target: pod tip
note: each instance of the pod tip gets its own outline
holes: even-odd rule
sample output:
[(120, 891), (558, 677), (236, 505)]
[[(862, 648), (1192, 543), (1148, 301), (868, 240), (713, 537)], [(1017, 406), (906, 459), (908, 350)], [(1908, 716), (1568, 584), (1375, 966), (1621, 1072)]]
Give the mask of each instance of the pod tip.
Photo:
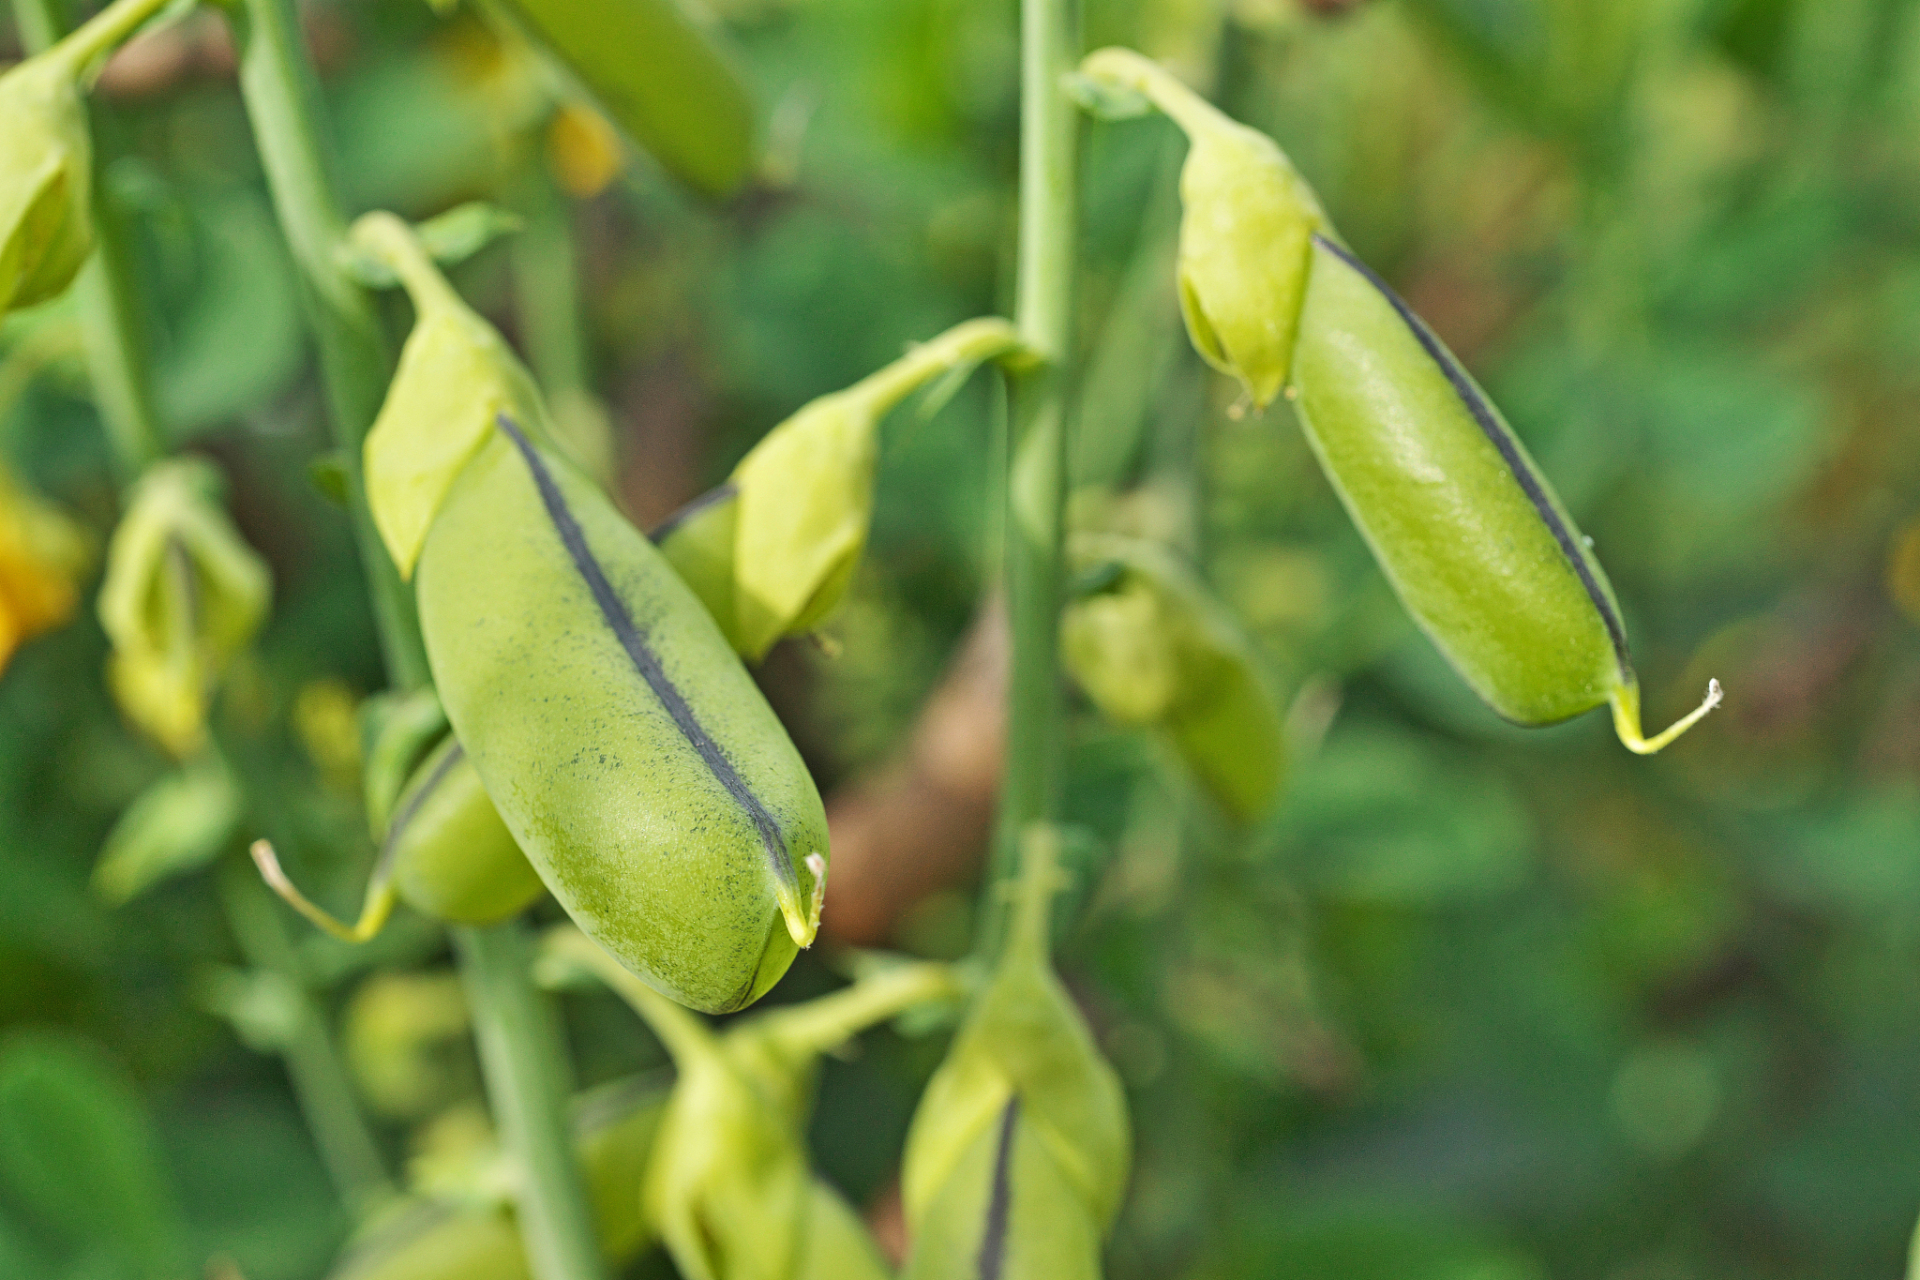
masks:
[(393, 909), (394, 897), (390, 884), (378, 875), (368, 888), (367, 898), (360, 918), (352, 925), (345, 924), (306, 897), (287, 877), (270, 842), (261, 838), (251, 845), (249, 852), (264, 881), (281, 898), (308, 920), (332, 936), (346, 942), (365, 943), (380, 932)]
[(780, 908), (790, 935), (799, 948), (809, 949), (818, 934), (826, 889), (827, 861), (822, 853), (815, 851), (803, 858), (803, 864), (813, 877), (811, 892), (803, 900), (798, 888), (778, 894)]
[(1682, 735), (1722, 703), (1725, 693), (1717, 678), (1710, 678), (1706, 695), (1698, 707), (1651, 739), (1644, 737), (1640, 725), (1638, 686), (1630, 683), (1615, 693), (1612, 702), (1617, 736), (1627, 748), (1637, 754), (1648, 755), (1656, 753)]

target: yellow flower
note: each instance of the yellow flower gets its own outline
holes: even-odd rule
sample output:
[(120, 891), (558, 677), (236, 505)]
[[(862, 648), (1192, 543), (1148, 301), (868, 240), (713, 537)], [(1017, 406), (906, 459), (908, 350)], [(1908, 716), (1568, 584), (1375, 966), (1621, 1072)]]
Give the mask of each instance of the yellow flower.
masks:
[(0, 469), (0, 672), (4, 670), (13, 652), (28, 639), (63, 625), (73, 614), (77, 600), (76, 580), (89, 559), (86, 537), (63, 514), (19, 486)]

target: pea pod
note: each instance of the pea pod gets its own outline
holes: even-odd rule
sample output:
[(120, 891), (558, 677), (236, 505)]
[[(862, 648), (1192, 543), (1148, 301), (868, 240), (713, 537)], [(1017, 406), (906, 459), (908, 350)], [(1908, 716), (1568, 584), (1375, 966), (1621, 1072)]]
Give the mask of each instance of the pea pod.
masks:
[(1276, 146), (1219, 113), (1153, 63), (1130, 51), (1110, 48), (1089, 56), (1082, 74), (1101, 90), (1142, 95), (1187, 131), (1193, 148), (1183, 178), (1182, 285), (1195, 345), (1211, 360), (1239, 376), (1258, 406), (1286, 385), (1316, 456), (1408, 612), (1478, 695), (1499, 714), (1520, 725), (1548, 725), (1610, 703), (1618, 737), (1630, 750), (1647, 755), (1670, 743), (1720, 703), (1717, 681), (1697, 709), (1650, 739), (1641, 728), (1640, 695), (1617, 602), (1604, 572), (1554, 491), (1486, 395), (1420, 319), (1334, 235), (1311, 191)]
[(385, 924), (397, 899), (435, 919), (470, 925), (492, 924), (519, 914), (542, 895), (545, 886), (501, 820), (472, 763), (456, 738), (448, 733), (415, 770), (393, 808), (358, 921), (348, 926), (310, 901), (287, 879), (269, 842), (255, 843), (252, 854), (266, 881), (302, 914), (332, 935), (360, 943), (376, 935)]
[(873, 509), (878, 427), (886, 414), (914, 391), (938, 378), (953, 387), (984, 359), (1026, 360), (1016, 329), (1003, 319), (983, 318), (963, 322), (850, 387), (814, 400), (769, 432), (737, 465), (728, 483), (691, 503), (653, 535), (666, 557), (708, 608), (738, 653), (756, 662), (783, 636), (803, 634), (817, 627), (843, 599), (865, 546)]
[(0, 315), (44, 301), (65, 291), (91, 252), (93, 238), (89, 204), (91, 184), (91, 146), (83, 100), (74, 68), (68, 59), (45, 54), (17, 65), (0, 77), (0, 119), (7, 121), (0, 133)]
[(1186, 567), (1163, 547), (1137, 539), (1082, 534), (1069, 545), (1069, 560), (1089, 585), (1065, 608), (1060, 642), (1065, 666), (1092, 701), (1115, 723), (1159, 728), (1201, 785), (1237, 820), (1252, 821), (1271, 805), (1284, 775), (1285, 746), (1281, 712), (1259, 669), (1250, 646), (1231, 617)]
[(1049, 918), (1058, 884), (1056, 832), (1037, 828), (1023, 842), (1023, 866), (1010, 934), (993, 976), (975, 1001), (946, 1058), (927, 1086), (909, 1129), (902, 1173), (903, 1204), (914, 1242), (905, 1275), (910, 1280), (971, 1280), (984, 1275), (1010, 1280), (1052, 1280), (1099, 1275), (1099, 1246), (1118, 1213), (1130, 1162), (1130, 1125), (1120, 1084), (1051, 967)]

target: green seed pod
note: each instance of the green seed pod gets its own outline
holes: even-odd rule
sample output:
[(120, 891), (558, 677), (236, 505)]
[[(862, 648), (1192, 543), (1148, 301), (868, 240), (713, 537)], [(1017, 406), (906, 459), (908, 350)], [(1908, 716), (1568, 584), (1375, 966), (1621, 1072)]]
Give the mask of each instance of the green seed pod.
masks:
[(727, 196), (745, 181), (753, 161), (754, 107), (746, 85), (712, 33), (691, 19), (678, 0), (512, 0), (512, 14), (571, 70), (616, 125), (682, 181), (709, 197)]
[(1068, 604), (1062, 620), (1062, 657), (1069, 672), (1099, 709), (1117, 724), (1160, 728), (1198, 780), (1231, 815), (1242, 822), (1257, 818), (1273, 803), (1285, 773), (1283, 714), (1260, 673), (1250, 645), (1232, 618), (1185, 566), (1163, 548), (1138, 539), (1081, 535), (1070, 546), (1069, 559), (1090, 587)]
[(365, 484), (374, 521), (402, 577), (410, 578), (429, 527), (456, 475), (492, 436), (495, 417), (504, 411), (548, 439), (547, 411), (530, 374), (496, 331), (454, 292), (426, 254), (413, 230), (390, 213), (372, 213), (358, 220), (350, 237), (354, 248), (389, 267), (405, 287), (416, 310), (416, 322), (404, 346), (389, 393), (364, 443)]
[[(350, 1244), (329, 1273), (328, 1280), (531, 1280), (523, 1240), (510, 1210), (505, 1205), (416, 1194), (383, 1218), (377, 1226)], [(615, 1267), (625, 1266), (640, 1254), (653, 1237), (640, 1210), (640, 1190), (669, 1089), (658, 1075), (650, 1074), (609, 1083), (579, 1095), (573, 1106), (573, 1132), (604, 1258)]]
[(581, 971), (608, 983), (646, 1019), (674, 1058), (679, 1077), (657, 1134), (642, 1198), (647, 1215), (687, 1280), (882, 1280), (888, 1272), (870, 1238), (842, 1197), (811, 1174), (803, 1137), (819, 1057), (875, 1023), (926, 1003), (952, 1000), (959, 992), (952, 970), (940, 964), (895, 965), (834, 994), (741, 1020), (721, 1035), (635, 979), (578, 931), (562, 928), (547, 937), (540, 966), (543, 979), (564, 980)]
[(0, 76), (0, 200), (0, 315), (44, 301), (65, 291), (90, 253), (93, 239), (90, 209), (91, 145), (84, 103), (71, 59), (54, 51), (25, 61)]
[(98, 602), (100, 620), (114, 649), (109, 665), (110, 686), (127, 717), (179, 757), (190, 755), (203, 743), (206, 718), (216, 684), (236, 654), (249, 643), (268, 611), (272, 584), (266, 566), (234, 529), (219, 501), (224, 487), (219, 473), (203, 460), (182, 458), (154, 464), (137, 483), (108, 547), (106, 571)]
[(1298, 330), (1311, 237), (1328, 226), (1316, 196), (1272, 139), (1225, 116), (1154, 63), (1127, 49), (1109, 48), (1088, 56), (1081, 73), (1101, 87), (1141, 93), (1185, 131), (1191, 144), (1180, 178), (1183, 213), (1178, 252), (1178, 282), (1182, 313), (1194, 347), (1214, 367), (1239, 379), (1256, 409), (1270, 403), (1286, 384)]
[(902, 1176), (904, 1207), (914, 1243), (905, 1276), (925, 1280), (993, 1275), (1010, 1280), (1097, 1276), (1099, 1244), (1118, 1212), (1130, 1164), (1130, 1128), (1122, 1088), (1050, 965), (1049, 916), (1058, 885), (1056, 833), (1038, 828), (1023, 841), (1023, 866), (1010, 932), (993, 976), (978, 997), (921, 1100), (908, 1133)]
[(780, 637), (812, 631), (844, 598), (865, 545), (872, 514), (878, 426), (886, 414), (909, 394), (940, 376), (956, 381), (985, 359), (1016, 357), (1023, 351), (1016, 330), (1004, 320), (988, 318), (960, 324), (847, 389), (818, 398), (769, 432), (738, 464), (728, 485), (696, 501), (654, 535), (665, 554), (705, 603), (739, 654), (758, 662)]
[(543, 895), (546, 888), (502, 821), (471, 761), (452, 734), (447, 734), (416, 768), (394, 804), (358, 921), (349, 926), (310, 901), (287, 879), (269, 842), (257, 841), (252, 854), (266, 881), (291, 905), (330, 934), (352, 942), (366, 942), (383, 928), (397, 899), (435, 919), (470, 925), (494, 924), (518, 914)]
[(1611, 702), (1618, 736), (1636, 753), (1656, 752), (1718, 704), (1721, 691), (1714, 681), (1702, 706), (1651, 740), (1642, 736), (1638, 693), (1619, 610), (1604, 571), (1530, 456), (1484, 393), (1433, 334), (1377, 276), (1339, 245), (1317, 235), (1294, 369), (1299, 417), (1320, 462), (1408, 611), (1480, 697), (1503, 716), (1521, 725), (1548, 725)]
[(446, 711), (510, 831), (561, 903), (594, 939), (672, 997), (710, 1012), (741, 1008), (763, 994), (815, 934), (826, 872), (827, 832), (820, 797), (786, 733), (711, 619), (657, 551), (591, 484), (503, 416), (493, 438), (460, 474), (428, 533), (419, 566), (418, 597), (429, 658)]

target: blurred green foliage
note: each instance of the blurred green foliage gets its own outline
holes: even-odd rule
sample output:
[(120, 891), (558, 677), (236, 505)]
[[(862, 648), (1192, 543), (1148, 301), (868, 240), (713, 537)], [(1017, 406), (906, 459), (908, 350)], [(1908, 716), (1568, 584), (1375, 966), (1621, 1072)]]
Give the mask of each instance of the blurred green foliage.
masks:
[[(1077, 710), (1068, 807), (1109, 855), (1062, 965), (1130, 1091), (1140, 1151), (1109, 1274), (1206, 1280), (1714, 1280), (1897, 1275), (1920, 1198), (1920, 642), (1920, 555), (1896, 555), (1920, 518), (1920, 143), (1920, 5), (1887, 0), (1374, 0), (1329, 19), (1292, 0), (1120, 0), (1088, 5), (1088, 44), (1134, 43), (1282, 142), (1344, 230), (1488, 385), (1597, 546), (1626, 611), (1653, 724), (1721, 678), (1728, 705), (1656, 760), (1628, 758), (1597, 715), (1544, 732), (1510, 729), (1480, 706), (1404, 619), (1281, 406), (1251, 417), (1184, 346), (1172, 300), (1171, 125), (1090, 125), (1085, 215), (1082, 525), (1163, 537), (1194, 552), (1291, 700), (1296, 772), (1280, 808), (1255, 831), (1231, 831), (1152, 742)], [(760, 101), (760, 179), (724, 206), (698, 204), (649, 165), (573, 212), (592, 378), (616, 422), (625, 504), (645, 524), (718, 479), (769, 426), (957, 320), (1008, 306), (1017, 107), (1013, 0), (716, 0)], [(115, 822), (171, 768), (121, 723), (103, 689), (104, 637), (89, 613), (17, 654), (0, 687), (0, 1272), (10, 1276), (186, 1275), (221, 1257), (255, 1280), (319, 1276), (349, 1229), (271, 1044), (292, 1006), (245, 974), (209, 874), (178, 874), (117, 908), (88, 888)], [(355, 791), (299, 697), (319, 679), (360, 696), (378, 687), (378, 656), (343, 516), (307, 479), (325, 434), (307, 340), (237, 98), (214, 57), (159, 88), (109, 97), (105, 189), (134, 225), (162, 406), (175, 440), (229, 473), (237, 524), (274, 567), (275, 616), (219, 713), (246, 801), (241, 830), (274, 838), (297, 881), (344, 905), (372, 858)], [(766, 676), (825, 783), (886, 758), (987, 585), (995, 397), (976, 381), (933, 423), (900, 413), (884, 428), (874, 532), (834, 658), (789, 645)], [(349, 203), (423, 216), (475, 197), (522, 207), (542, 161), (535, 74), (466, 15), (350, 0), (310, 9)], [(885, 1195), (913, 1103), (941, 1045), (878, 1035), (859, 1059), (827, 1066), (813, 1132), (817, 1165), (860, 1205)], [(117, 502), (80, 366), (56, 360), (0, 418), (6, 461), (105, 537)], [(298, 931), (297, 969), (333, 1018), (369, 973), (428, 961), (443, 944), (417, 920), (359, 954)], [(575, 996), (567, 1011), (584, 1084), (658, 1063), (660, 1051), (607, 997)], [(458, 283), (514, 337), (521, 300), (510, 239), (458, 268)], [(460, 1148), (459, 1106), (438, 1121), (379, 1130), (392, 1164)], [(821, 962), (803, 960), (775, 1000), (830, 986)], [(12, 351), (58, 305), (0, 328)]]

